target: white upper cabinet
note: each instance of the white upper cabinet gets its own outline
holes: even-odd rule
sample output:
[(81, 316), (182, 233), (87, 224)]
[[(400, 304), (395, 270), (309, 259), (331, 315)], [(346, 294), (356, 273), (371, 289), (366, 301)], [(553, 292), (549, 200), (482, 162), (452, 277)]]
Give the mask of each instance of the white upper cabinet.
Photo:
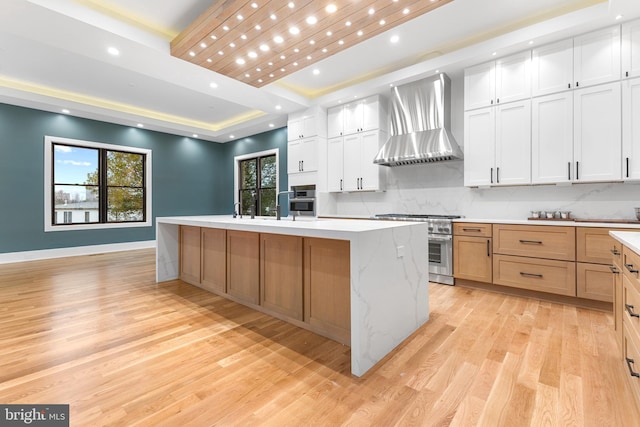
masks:
[(495, 108), (486, 108), (465, 112), (464, 125), (464, 182), (465, 186), (487, 186), (493, 184), (494, 180), (495, 156)]
[(568, 39), (548, 45), (533, 49), (532, 54), (532, 96), (540, 96), (564, 91), (573, 88), (574, 81), (573, 76), (573, 39)]
[(327, 126), (328, 130), (327, 134), (328, 138), (332, 138), (344, 135), (343, 134), (344, 124), (344, 106), (338, 106), (327, 109)]
[(316, 136), (326, 136), (327, 124), (327, 113), (319, 107), (314, 107), (301, 112), (289, 114), (287, 129), (288, 133), (287, 141), (291, 141)]
[(623, 126), (623, 179), (628, 180), (640, 180), (640, 82), (640, 78), (627, 80), (622, 83), (623, 117), (622, 116)]
[(344, 159), (342, 190), (347, 191), (373, 191), (381, 189), (381, 175), (383, 172), (382, 167), (373, 163), (373, 161), (380, 147), (381, 142), (384, 142), (385, 132), (378, 130), (372, 130), (348, 135), (343, 138)]
[(620, 71), (621, 67), (620, 44), (620, 26), (612, 27), (586, 34), (574, 39), (574, 81), (576, 89), (614, 81), (620, 79), (621, 75)]
[(465, 110), (470, 110), (529, 98), (531, 94), (530, 64), (531, 60), (530, 50), (492, 62), (476, 66), (465, 70)]
[(631, 22), (622, 25), (622, 78), (628, 78), (636, 77), (640, 76), (640, 20)]
[(574, 91), (574, 155), (575, 167), (573, 176), (575, 182), (596, 182), (620, 180), (622, 176), (621, 106), (621, 91), (620, 81), (608, 84), (591, 87)]
[(531, 51), (526, 51), (521, 53), (497, 60), (495, 69), (496, 75), (495, 92), (496, 104), (501, 104), (526, 99), (531, 96), (531, 77), (530, 73), (531, 55)]
[(327, 188), (329, 192), (339, 192), (344, 190), (344, 165), (343, 136), (328, 139), (327, 144), (327, 178), (328, 176)]
[(495, 158), (496, 173), (495, 171), (495, 185), (522, 185), (531, 183), (531, 100), (526, 100), (502, 105), (496, 106)]
[(309, 137), (297, 140), (289, 141), (287, 154), (288, 158), (287, 162), (288, 166), (287, 170), (289, 174), (318, 171), (319, 143), (319, 137)]
[(531, 164), (533, 184), (545, 184), (570, 182), (572, 178), (573, 164), (573, 93), (566, 91), (532, 99), (532, 159)]
[(465, 70), (464, 79), (464, 98), (465, 110), (469, 110), (486, 107), (493, 105), (495, 96), (495, 62), (491, 62), (472, 67)]

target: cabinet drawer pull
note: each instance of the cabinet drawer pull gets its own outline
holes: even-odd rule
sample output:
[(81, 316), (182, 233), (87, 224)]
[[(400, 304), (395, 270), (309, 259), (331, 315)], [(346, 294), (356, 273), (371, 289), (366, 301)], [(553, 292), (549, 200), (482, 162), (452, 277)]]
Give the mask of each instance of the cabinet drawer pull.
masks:
[(634, 364), (634, 359), (631, 359), (627, 357), (625, 357), (626, 362), (629, 370), (630, 375), (633, 377), (640, 377), (640, 374), (636, 372), (634, 372), (632, 366), (630, 365)]
[(630, 316), (632, 317), (636, 317), (640, 318), (640, 314), (634, 313), (633, 310), (635, 305), (625, 304), (625, 308)]
[(520, 275), (523, 276), (530, 277), (543, 278), (543, 275), (541, 274), (537, 274), (524, 272), (520, 272)]
[(614, 255), (619, 256), (620, 254), (620, 252), (615, 248), (611, 249), (610, 252)]
[(630, 273), (637, 273), (640, 271), (638, 270), (633, 268), (633, 264), (625, 264), (625, 266)]
[(617, 268), (616, 266), (612, 265), (608, 267), (610, 268), (610, 269), (613, 274), (620, 274), (620, 272)]
[(487, 256), (489, 257), (491, 256), (490, 247), (490, 241), (491, 240), (487, 239)]
[(465, 231), (472, 232), (470, 231), (476, 232), (480, 232), (482, 231), (481, 228), (463, 228), (463, 231)]
[(533, 244), (542, 245), (543, 242), (542, 241), (526, 240), (522, 240), (522, 239), (518, 241), (523, 244)]

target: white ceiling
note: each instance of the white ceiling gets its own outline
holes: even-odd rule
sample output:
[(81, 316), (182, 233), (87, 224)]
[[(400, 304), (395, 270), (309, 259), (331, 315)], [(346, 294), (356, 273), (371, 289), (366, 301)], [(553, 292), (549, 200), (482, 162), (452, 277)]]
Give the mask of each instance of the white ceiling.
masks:
[[(491, 59), (491, 53), (497, 50), (498, 56), (528, 48), (530, 39), (538, 45), (616, 23), (614, 17), (622, 13), (624, 21), (640, 17), (640, 1), (636, 0), (484, 0), (455, 0), (425, 15), (288, 76), (273, 84), (258, 89), (170, 56), (169, 41), (212, 4), (210, 0), (3, 0), (0, 18), (0, 102), (59, 112), (65, 107), (74, 115), (134, 126), (141, 122), (146, 128), (182, 135), (198, 134), (201, 139), (224, 142), (286, 125), (287, 114), (315, 104), (330, 106), (341, 100), (387, 91), (389, 85), (414, 80), (439, 70), (457, 77), (465, 66)], [(400, 43), (392, 46), (388, 39), (395, 34), (400, 36)], [(107, 53), (108, 47), (116, 47), (121, 54), (115, 57)], [(314, 68), (321, 70), (319, 76), (312, 73)]]

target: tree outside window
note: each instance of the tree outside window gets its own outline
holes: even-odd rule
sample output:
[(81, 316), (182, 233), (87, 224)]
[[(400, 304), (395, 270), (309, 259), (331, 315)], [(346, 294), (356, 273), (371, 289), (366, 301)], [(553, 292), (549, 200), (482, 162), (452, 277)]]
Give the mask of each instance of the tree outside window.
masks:
[(240, 212), (244, 215), (250, 215), (254, 197), (255, 197), (256, 215), (263, 216), (275, 216), (276, 214), (276, 156), (274, 155), (268, 155), (242, 160), (239, 163), (239, 199), (241, 206)]

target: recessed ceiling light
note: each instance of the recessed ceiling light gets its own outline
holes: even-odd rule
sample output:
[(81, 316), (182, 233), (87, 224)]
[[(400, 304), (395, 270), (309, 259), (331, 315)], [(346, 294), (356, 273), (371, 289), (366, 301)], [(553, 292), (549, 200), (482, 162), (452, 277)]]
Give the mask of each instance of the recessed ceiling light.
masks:
[(258, 82), (261, 83), (264, 81), (262, 79), (258, 79)]
[(294, 50), (295, 53), (298, 53), (299, 51), (298, 47), (297, 49), (296, 47)]
[(273, 37), (273, 40), (274, 42), (279, 44), (284, 42), (284, 38), (281, 36), (277, 35)]
[(255, 28), (256, 30), (260, 31), (261, 30), (261, 26), (260, 25), (256, 25)]
[(388, 86), (392, 87), (395, 85), (392, 83)]
[(363, 35), (363, 31), (361, 30), (360, 29), (357, 33), (358, 36), (362, 36)]
[(333, 33), (331, 31), (327, 31), (326, 34), (327, 36), (331, 36)]
[(390, 42), (393, 43), (397, 43), (399, 41), (399, 37), (398, 35), (394, 35), (390, 38)]
[(351, 21), (346, 21), (345, 25), (348, 27), (351, 26)]
[(70, 110), (66, 109), (62, 109), (61, 112), (65, 114), (70, 114)]
[(335, 13), (337, 10), (337, 6), (334, 4), (330, 4), (326, 6), (325, 11), (328, 13)]
[(259, 49), (264, 52), (270, 51), (269, 50), (269, 46), (265, 44), (261, 44), (263, 45), (260, 45)]
[(254, 3), (251, 4), (251, 7), (255, 9), (256, 8), (258, 8), (258, 4), (254, 2)]
[(293, 9), (295, 6), (296, 5), (292, 2), (289, 2), (288, 5), (289, 8)]
[(215, 35), (211, 35), (210, 38), (214, 40), (218, 39), (217, 38)]
[(270, 128), (273, 128), (274, 126), (273, 122), (272, 124), (271, 122), (269, 125)]
[(623, 17), (623, 15), (620, 15), (620, 14), (616, 16), (615, 19), (618, 20), (622, 19)]
[(229, 27), (225, 25), (224, 27), (223, 25), (223, 30), (225, 31), (229, 31)]
[(281, 68), (280, 71), (283, 72), (285, 71), (285, 68)]
[(384, 20), (380, 20), (379, 23), (381, 26), (385, 25), (386, 23), (387, 22), (383, 19)]
[(373, 15), (375, 13), (375, 9), (374, 8), (370, 8), (368, 11), (369, 15)]
[(244, 65), (246, 61), (242, 58), (237, 58), (235, 62), (239, 65)]
[(310, 56), (309, 54), (306, 58), (308, 59), (306, 60), (311, 60), (312, 58), (311, 54)]
[(435, 74), (439, 74), (440, 72), (440, 70), (435, 70)]
[(270, 66), (273, 66), (273, 62), (268, 62), (269, 67)]
[(309, 41), (310, 46), (311, 45), (314, 45), (315, 43), (315, 39), (314, 41), (313, 39)]
[(250, 78), (250, 74), (249, 73), (245, 73), (245, 77), (248, 78)]
[(314, 16), (310, 16), (306, 18), (306, 20), (307, 24), (312, 25), (316, 24), (317, 22), (317, 18)]
[(196, 53), (192, 51), (190, 51), (189, 54), (191, 57), (195, 57), (196, 55)]
[(281, 55), (280, 58), (282, 60), (286, 59), (286, 56), (285, 55)]
[(338, 43), (341, 45), (345, 44), (344, 43), (343, 39), (342, 41), (341, 39)]
[(295, 27), (290, 27), (289, 30), (290, 34), (295, 35), (299, 34), (300, 32), (300, 31), (297, 27), (293, 26)]
[(241, 37), (241, 39), (246, 40), (247, 38), (248, 37), (244, 34), (242, 34)]
[(528, 45), (529, 44), (530, 45), (534, 44), (534, 42), (533, 40), (529, 41)]
[(406, 7), (403, 11), (403, 14), (409, 14), (410, 10), (407, 8)]
[(496, 56), (497, 54), (497, 52), (493, 52), (492, 55), (492, 56)]
[(258, 72), (261, 72), (261, 68), (256, 68), (257, 73)]
[(221, 49), (220, 51), (218, 51), (219, 56), (220, 55), (224, 55), (224, 53)]
[(274, 74), (270, 73), (272, 74), (269, 74), (269, 77), (272, 78), (274, 77)]
[(298, 66), (298, 62), (294, 62), (293, 64), (294, 66)]
[(207, 61), (208, 63), (212, 63), (212, 59), (210, 58), (208, 58)]
[(256, 58), (258, 56), (256, 52), (252, 51), (248, 52), (247, 56), (251, 58)]
[(198, 134), (193, 134), (192, 137), (194, 138), (198, 138)]
[(229, 134), (229, 138), (232, 139), (235, 137), (232, 133), (230, 136)]
[(277, 18), (278, 17), (274, 14), (271, 14), (270, 17), (272, 20), (276, 20)]
[(237, 18), (238, 20), (242, 21), (244, 19), (243, 15), (239, 14), (238, 13)]
[(280, 105), (276, 105), (275, 108), (277, 110), (281, 110), (282, 107)]
[(320, 74), (320, 70), (318, 69), (314, 69), (313, 72), (314, 75), (318, 75)]
[(323, 53), (327, 53), (328, 49), (327, 51), (327, 48), (323, 48), (322, 51)]
[(211, 84), (210, 82), (210, 87), (215, 89), (216, 88), (218, 87), (218, 84), (214, 82), (212, 82)]
[(202, 42), (201, 44), (200, 42), (200, 47), (205, 48), (207, 47), (206, 43)]
[(145, 126), (141, 123), (138, 123), (137, 126), (138, 128), (142, 128)]
[(109, 54), (113, 55), (114, 56), (118, 56), (120, 53), (118, 49), (114, 47), (109, 47), (107, 50)]

